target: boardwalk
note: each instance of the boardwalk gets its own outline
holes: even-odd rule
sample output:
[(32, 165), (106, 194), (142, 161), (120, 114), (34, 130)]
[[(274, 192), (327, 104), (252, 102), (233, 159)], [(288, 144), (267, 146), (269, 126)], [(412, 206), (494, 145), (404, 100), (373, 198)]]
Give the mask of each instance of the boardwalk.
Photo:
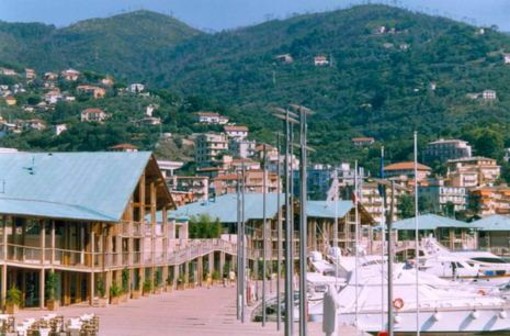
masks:
[[(262, 335), (283, 335), (283, 329), (277, 333), (275, 323), (269, 323), (264, 327), (257, 323), (247, 322), (243, 324), (236, 320), (235, 295), (235, 288), (218, 286), (210, 289), (204, 288), (191, 289), (183, 291), (175, 291), (128, 301), (122, 304), (105, 308), (94, 308), (83, 305), (77, 305), (69, 307), (62, 307), (58, 312), (67, 318), (87, 313), (97, 313), (100, 317), (100, 336), (146, 336), (200, 336), (209, 335), (213, 336), (234, 335), (239, 336)], [(26, 310), (16, 314), (16, 320), (20, 321), (27, 317), (39, 317), (49, 312), (37, 310)], [(309, 323), (309, 336), (323, 335), (320, 324)], [(353, 328), (347, 327), (342, 327), (338, 334), (344, 336), (357, 335)], [(296, 325), (294, 334), (298, 335), (298, 326)]]

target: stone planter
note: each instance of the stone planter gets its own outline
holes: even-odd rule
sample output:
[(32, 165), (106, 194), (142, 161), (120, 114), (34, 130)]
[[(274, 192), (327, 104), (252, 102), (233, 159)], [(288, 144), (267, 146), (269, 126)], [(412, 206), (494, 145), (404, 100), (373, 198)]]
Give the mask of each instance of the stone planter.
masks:
[(139, 299), (141, 295), (141, 291), (139, 290), (133, 290), (131, 293), (131, 298), (134, 299)]
[(48, 300), (46, 301), (46, 305), (47, 309), (51, 311), (55, 311), (58, 310), (59, 306), (59, 304), (58, 300), (57, 300), (51, 299), (53, 300)]

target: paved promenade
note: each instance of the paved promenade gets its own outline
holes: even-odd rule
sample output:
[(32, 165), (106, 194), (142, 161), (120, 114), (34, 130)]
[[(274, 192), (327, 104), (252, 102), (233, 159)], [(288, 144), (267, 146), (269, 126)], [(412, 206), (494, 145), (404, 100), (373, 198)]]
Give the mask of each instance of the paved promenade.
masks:
[[(65, 319), (78, 316), (85, 313), (94, 313), (100, 315), (100, 336), (106, 336), (170, 336), (218, 336), (283, 335), (283, 322), (281, 326), (282, 330), (278, 332), (276, 328), (276, 323), (271, 322), (262, 327), (260, 323), (247, 322), (243, 324), (236, 320), (235, 293), (235, 288), (229, 287), (216, 286), (209, 289), (203, 288), (189, 289), (145, 297), (105, 308), (95, 308), (84, 305), (76, 305), (69, 307), (61, 307), (57, 313), (64, 315)], [(19, 322), (28, 317), (40, 317), (49, 311), (33, 310), (24, 310), (16, 315), (16, 321)], [(309, 336), (323, 335), (320, 323), (309, 323)], [(361, 335), (350, 327), (341, 327), (337, 335), (347, 336)], [(298, 326), (296, 325), (294, 334), (299, 335)]]

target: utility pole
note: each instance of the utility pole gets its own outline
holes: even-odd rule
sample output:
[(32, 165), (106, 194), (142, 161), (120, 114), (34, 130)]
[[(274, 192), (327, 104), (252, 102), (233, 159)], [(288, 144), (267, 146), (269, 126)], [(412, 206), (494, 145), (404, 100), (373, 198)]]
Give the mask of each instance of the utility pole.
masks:
[(267, 186), (266, 179), (266, 143), (263, 146), (263, 165), (262, 169), (263, 173), (263, 182), (262, 184), (263, 192), (263, 242), (262, 247), (263, 251), (262, 255), (263, 259), (262, 270), (262, 326), (265, 326), (266, 320), (266, 271), (267, 273), (266, 265), (267, 259), (266, 255), (267, 245), (267, 229), (266, 206), (266, 193), (267, 195), (266, 186)]
[(280, 151), (280, 135), (282, 134), (277, 133), (276, 136), (277, 158), (277, 218), (277, 233), (278, 237), (277, 244), (278, 244), (277, 249), (277, 281), (276, 285), (277, 289), (277, 330), (280, 331), (281, 317), (281, 296), (280, 279), (281, 273), (282, 251), (282, 233), (282, 223), (281, 204), (280, 200), (281, 188), (280, 182), (281, 176)]
[(391, 179), (391, 198), (389, 215), (387, 218), (388, 240), (387, 238), (388, 246), (388, 281), (387, 279), (388, 287), (388, 336), (394, 336), (393, 296), (393, 253), (392, 225), (394, 213), (395, 199), (395, 181)]

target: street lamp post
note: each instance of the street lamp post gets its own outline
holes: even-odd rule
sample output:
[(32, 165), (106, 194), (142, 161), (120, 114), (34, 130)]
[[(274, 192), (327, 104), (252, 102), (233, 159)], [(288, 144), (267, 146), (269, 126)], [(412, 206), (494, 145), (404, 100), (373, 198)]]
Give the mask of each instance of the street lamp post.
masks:
[(306, 336), (307, 332), (307, 303), (306, 290), (307, 248), (307, 217), (306, 213), (307, 201), (307, 175), (306, 171), (307, 163), (307, 116), (313, 112), (310, 109), (296, 104), (290, 104), (290, 107), (297, 112), (297, 114), (289, 111), (288, 109), (276, 109), (279, 114), (274, 115), (285, 121), (285, 132), (286, 136), (285, 155), (286, 197), (286, 296), (285, 304), (286, 306), (285, 335), (292, 335), (293, 311), (294, 292), (293, 285), (293, 215), (291, 215), (293, 204), (289, 200), (289, 192), (292, 176), (289, 177), (289, 169), (292, 172), (289, 162), (289, 149), (292, 150), (293, 140), (292, 124), (300, 124), (300, 152), (301, 156), (300, 175), (300, 220), (299, 227), (300, 237), (299, 261), (300, 259), (299, 286), (300, 291), (299, 300), (299, 332), (300, 336)]
[(291, 146), (291, 123), (295, 124), (298, 123), (296, 114), (291, 112), (287, 109), (276, 108), (275, 117), (284, 120), (285, 138), (284, 144), (285, 152), (284, 168), (285, 182), (285, 258), (285, 336), (293, 336), (293, 288), (292, 284), (293, 278), (293, 248), (292, 244), (293, 226), (293, 222), (291, 218), (291, 209), (292, 205), (291, 200), (290, 179), (289, 172), (289, 150)]

